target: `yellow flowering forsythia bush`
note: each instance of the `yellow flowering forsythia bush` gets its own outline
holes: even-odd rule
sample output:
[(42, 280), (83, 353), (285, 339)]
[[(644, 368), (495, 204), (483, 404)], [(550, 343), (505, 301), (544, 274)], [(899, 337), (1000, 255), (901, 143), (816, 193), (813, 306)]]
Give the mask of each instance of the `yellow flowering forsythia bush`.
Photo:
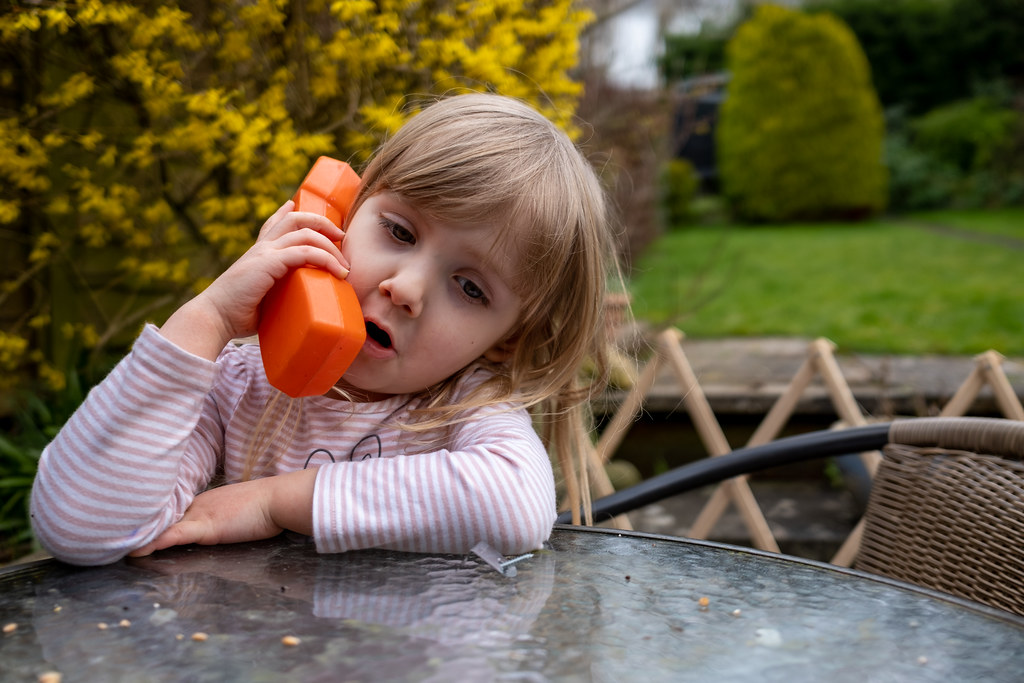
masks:
[(51, 1), (17, 0), (5, 3), (0, 18), (0, 228), (5, 246), (0, 258), (0, 380), (6, 388), (39, 380), (51, 390), (61, 390), (68, 370), (96, 367), (107, 350), (120, 353), (145, 319), (156, 319), (203, 287), (249, 246), (262, 222), (288, 197), (318, 155), (330, 154), (359, 164), (431, 94), (487, 89), (530, 101), (568, 130), (581, 87), (569, 77), (577, 59), (577, 35), (590, 17), (570, 0), (415, 1), (411, 0), (209, 0), (113, 2), (108, 0)]

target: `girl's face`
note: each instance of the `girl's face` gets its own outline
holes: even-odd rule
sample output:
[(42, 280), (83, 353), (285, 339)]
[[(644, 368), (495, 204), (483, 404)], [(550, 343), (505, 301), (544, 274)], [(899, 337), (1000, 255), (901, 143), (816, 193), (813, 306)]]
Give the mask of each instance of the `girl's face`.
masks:
[(384, 190), (367, 198), (348, 223), (342, 249), (352, 269), (348, 277), (360, 302), (368, 330), (367, 341), (339, 384), (359, 399), (372, 400), (391, 395), (420, 391), (450, 376), (480, 357), (501, 362), (509, 350), (504, 343), (518, 319), (522, 302), (510, 285), (515, 263), (512, 255), (494, 250), (495, 228), (489, 224), (460, 224), (431, 220), (399, 195)]

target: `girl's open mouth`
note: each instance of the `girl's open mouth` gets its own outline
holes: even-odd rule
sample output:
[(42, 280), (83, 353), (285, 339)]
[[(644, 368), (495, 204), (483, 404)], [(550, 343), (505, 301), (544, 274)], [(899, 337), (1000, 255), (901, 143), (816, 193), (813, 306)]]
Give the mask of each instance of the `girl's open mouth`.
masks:
[(390, 337), (387, 332), (371, 321), (366, 321), (366, 325), (367, 335), (374, 341), (385, 349), (391, 348), (392, 342)]

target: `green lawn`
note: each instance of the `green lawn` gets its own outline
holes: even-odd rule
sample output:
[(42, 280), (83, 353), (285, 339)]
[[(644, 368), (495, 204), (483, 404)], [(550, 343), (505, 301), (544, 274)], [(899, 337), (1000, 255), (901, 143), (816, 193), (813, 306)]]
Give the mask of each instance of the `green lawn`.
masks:
[(637, 260), (630, 285), (636, 317), (658, 324), (674, 324), (692, 337), (749, 336), (756, 335), (814, 337), (823, 336), (835, 341), (841, 351), (974, 354), (993, 348), (1008, 356), (1024, 354), (1024, 209), (983, 212), (937, 212), (851, 224), (802, 224), (782, 226), (704, 226), (677, 230), (660, 238)]

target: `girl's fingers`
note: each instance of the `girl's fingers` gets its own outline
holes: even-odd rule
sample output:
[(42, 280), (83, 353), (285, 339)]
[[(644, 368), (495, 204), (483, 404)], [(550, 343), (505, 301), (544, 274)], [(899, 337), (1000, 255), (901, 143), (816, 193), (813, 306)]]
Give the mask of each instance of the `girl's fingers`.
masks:
[(276, 211), (260, 230), (259, 240), (270, 240), (278, 238), (286, 234), (304, 229), (311, 229), (325, 236), (332, 242), (339, 242), (345, 233), (329, 219), (321, 215), (305, 212), (292, 211), (293, 203), (289, 201)]
[(264, 238), (267, 233), (289, 213), (294, 209), (294, 201), (288, 199), (284, 204), (275, 211), (264, 223), (259, 232), (259, 239)]
[(139, 548), (128, 553), (128, 557), (144, 557), (150, 555), (155, 551), (164, 549), (181, 543), (173, 539), (176, 537), (176, 528), (177, 524), (170, 527), (163, 532), (155, 539), (146, 545)]
[(324, 269), (341, 279), (347, 277), (349, 270), (347, 263), (339, 253), (335, 255), (315, 246), (305, 245), (298, 245), (280, 250), (279, 255), (282, 264), (289, 269), (305, 266), (313, 266)]
[(341, 276), (347, 275), (349, 265), (339, 247), (328, 237), (314, 230), (306, 229), (301, 229), (294, 232), (287, 233), (265, 245), (275, 251), (279, 252), (283, 262), (290, 268), (305, 265), (314, 265), (334, 271), (334, 265), (340, 266), (345, 272)]
[(288, 200), (264, 223), (257, 241), (267, 253), (280, 251), (279, 257), (288, 268), (311, 265), (323, 268), (340, 278), (347, 277), (349, 266), (338, 245), (344, 235), (344, 231), (324, 216), (307, 212), (294, 212), (294, 201)]

